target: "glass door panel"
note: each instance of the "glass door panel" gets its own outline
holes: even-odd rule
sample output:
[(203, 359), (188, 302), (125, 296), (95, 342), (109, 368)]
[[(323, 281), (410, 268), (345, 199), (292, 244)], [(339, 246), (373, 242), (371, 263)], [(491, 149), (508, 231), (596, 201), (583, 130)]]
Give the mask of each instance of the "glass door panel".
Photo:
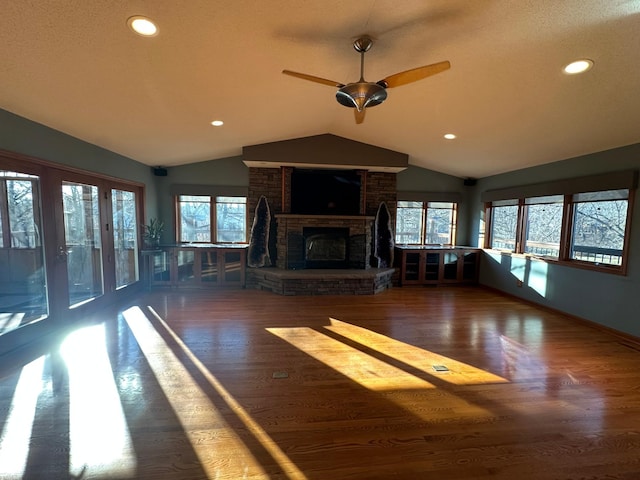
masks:
[(48, 316), (49, 312), (42, 232), (40, 179), (38, 176), (9, 171), (0, 171), (0, 334)]
[(181, 249), (177, 251), (177, 262), (178, 282), (182, 283), (191, 282), (195, 282), (195, 250), (187, 250)]
[(201, 282), (214, 283), (218, 281), (218, 264), (217, 251), (213, 249), (200, 250), (201, 258)]
[(87, 301), (103, 295), (104, 291), (103, 282), (102, 248), (100, 228), (100, 211), (98, 190), (96, 186), (64, 181), (62, 185), (63, 210), (67, 272), (68, 289), (69, 293), (68, 303), (69, 307), (75, 307)]
[(444, 258), (444, 265), (443, 280), (457, 280), (458, 265), (458, 261), (459, 261), (457, 253), (453, 252), (446, 252)]
[(112, 201), (112, 218), (114, 247), (115, 273), (116, 289), (133, 283), (139, 280), (138, 259), (138, 245), (136, 207), (136, 200), (134, 192), (112, 189), (111, 195)]
[(225, 266), (225, 282), (242, 282), (242, 254), (239, 252), (224, 252)]
[(437, 282), (439, 279), (440, 261), (440, 257), (441, 253), (432, 253), (426, 252), (425, 271), (425, 280)]

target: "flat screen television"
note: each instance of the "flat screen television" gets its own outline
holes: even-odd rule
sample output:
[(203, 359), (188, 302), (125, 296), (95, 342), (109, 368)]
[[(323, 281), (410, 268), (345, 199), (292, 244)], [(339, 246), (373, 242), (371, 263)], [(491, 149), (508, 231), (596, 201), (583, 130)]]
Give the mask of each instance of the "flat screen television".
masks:
[(292, 173), (291, 186), (291, 209), (293, 214), (316, 215), (360, 215), (360, 197), (361, 181), (357, 171), (347, 170), (313, 169), (295, 168)]

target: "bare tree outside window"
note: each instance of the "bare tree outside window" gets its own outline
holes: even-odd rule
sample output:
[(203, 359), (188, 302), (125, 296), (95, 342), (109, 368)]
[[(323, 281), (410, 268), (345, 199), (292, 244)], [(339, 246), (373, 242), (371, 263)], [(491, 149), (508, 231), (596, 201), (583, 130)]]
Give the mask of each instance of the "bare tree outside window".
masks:
[(598, 192), (574, 195), (573, 201), (574, 223), (571, 246), (571, 259), (615, 265), (621, 265), (625, 237), (628, 202), (628, 191), (622, 190), (619, 191)]
[(559, 254), (561, 237), (564, 199), (563, 195), (557, 195), (553, 196), (529, 198), (525, 200), (526, 208), (526, 226), (525, 245), (524, 252), (554, 258), (558, 258)]
[(39, 241), (34, 214), (34, 205), (33, 184), (31, 180), (6, 180), (8, 211), (9, 223), (11, 235), (11, 248), (35, 248), (39, 245)]
[(229, 243), (246, 242), (246, 197), (226, 197), (220, 196), (216, 198), (216, 234), (217, 242)]
[(493, 208), (492, 215), (491, 248), (511, 251), (515, 251), (516, 237), (516, 232), (518, 220), (518, 206), (513, 204), (509, 205), (501, 205), (497, 204)]
[[(246, 207), (246, 197), (197, 195), (178, 195), (178, 210), (180, 229), (179, 241), (189, 243), (210, 243), (214, 241), (218, 243), (243, 243), (247, 240), (246, 223), (247, 214)], [(216, 215), (212, 220), (212, 214)]]
[(429, 202), (427, 206), (426, 219), (426, 229), (425, 244), (450, 245), (454, 243), (456, 213), (455, 204), (450, 202)]
[(423, 209), (422, 202), (406, 201), (397, 201), (396, 226), (396, 244), (417, 244), (421, 243), (421, 237), (423, 217)]
[[(596, 268), (622, 267), (623, 273), (625, 264), (623, 256), (629, 227), (628, 222), (630, 191), (626, 189), (578, 193), (571, 196), (561, 194), (549, 196), (493, 201), (490, 207), (490, 247), (520, 254), (524, 253), (566, 262), (577, 261), (590, 264)], [(521, 238), (524, 244), (518, 243)]]
[(179, 195), (179, 201), (180, 227), (180, 242), (212, 242), (211, 231), (211, 197), (205, 196)]
[(134, 192), (115, 189), (111, 189), (112, 203), (113, 231), (115, 262), (116, 288), (128, 285), (138, 280), (138, 260), (137, 237), (138, 225), (136, 213), (136, 200)]
[(457, 204), (452, 202), (431, 202), (409, 201), (398, 201), (396, 215), (396, 244), (411, 244), (452, 245), (455, 241), (456, 219)]

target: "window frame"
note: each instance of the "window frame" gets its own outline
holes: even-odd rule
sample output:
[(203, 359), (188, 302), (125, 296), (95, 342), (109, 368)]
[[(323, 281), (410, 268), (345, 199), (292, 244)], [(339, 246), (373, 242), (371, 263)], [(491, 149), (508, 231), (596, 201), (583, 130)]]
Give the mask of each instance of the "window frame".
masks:
[(484, 202), (485, 227), (483, 248), (494, 250), (506, 255), (522, 256), (562, 265), (584, 269), (621, 275), (627, 275), (628, 258), (630, 247), (631, 224), (636, 191), (635, 187), (624, 187), (628, 192), (627, 199), (627, 209), (620, 265), (606, 264), (572, 258), (572, 245), (574, 230), (574, 218), (576, 202), (573, 195), (581, 193), (593, 193), (606, 192), (617, 188), (608, 188), (600, 190), (578, 191), (563, 195), (563, 207), (558, 258), (525, 252), (527, 221), (527, 200), (546, 195), (530, 195), (509, 199), (518, 202), (518, 215), (515, 239), (515, 249), (511, 251), (492, 248), (494, 216), (494, 203), (501, 203), (497, 200)]
[(33, 245), (14, 245), (14, 235), (11, 223), (10, 202), (8, 196), (8, 182), (13, 181), (29, 182), (31, 185), (31, 210), (33, 218), (41, 218), (40, 203), (41, 205), (41, 194), (37, 183), (30, 174), (19, 174), (15, 176), (10, 176), (0, 175), (0, 248), (23, 250), (38, 248), (42, 246), (42, 240), (40, 232), (36, 230), (33, 233)]
[[(234, 193), (200, 194), (202, 193), (176, 193), (174, 196), (174, 210), (176, 234), (177, 243), (182, 244), (226, 244), (230, 243), (237, 244), (247, 244), (249, 235), (248, 224), (248, 208), (249, 200), (247, 196)], [(194, 241), (182, 240), (181, 202), (182, 196), (189, 196), (208, 197), (209, 201), (209, 229), (210, 241)], [(231, 242), (221, 242), (217, 240), (218, 236), (217, 221), (217, 213), (218, 197), (225, 198), (236, 197), (244, 199), (245, 209), (244, 229), (245, 237), (243, 241)], [(222, 203), (230, 203), (228, 202), (219, 202)]]
[[(394, 241), (400, 245), (414, 245), (427, 246), (431, 245), (446, 246), (452, 246), (456, 244), (458, 209), (459, 206), (457, 201), (443, 200), (439, 201), (435, 200), (412, 200), (398, 199), (396, 206), (396, 219)], [(450, 234), (449, 243), (427, 243), (428, 217), (429, 209), (434, 210), (451, 210)], [(404, 208), (421, 209), (421, 215), (420, 232), (418, 232), (419, 239), (418, 243), (399, 242), (397, 237), (398, 233), (398, 221), (400, 217), (399, 211)], [(452, 205), (452, 209), (444, 209), (429, 205), (430, 204), (448, 203)], [(421, 207), (404, 207), (399, 205), (403, 202), (419, 203)]]

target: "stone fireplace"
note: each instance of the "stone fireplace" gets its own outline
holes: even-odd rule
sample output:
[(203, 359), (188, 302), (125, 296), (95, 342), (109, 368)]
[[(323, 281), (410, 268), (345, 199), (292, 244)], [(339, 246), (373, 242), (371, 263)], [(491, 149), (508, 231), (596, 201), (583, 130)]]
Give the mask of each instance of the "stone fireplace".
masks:
[[(267, 199), (271, 215), (268, 249), (272, 264), (271, 268), (248, 268), (247, 273), (247, 286), (286, 295), (354, 294), (359, 295), (379, 293), (392, 285), (393, 268), (373, 268), (377, 263), (372, 259), (374, 219), (381, 202), (385, 202), (393, 217), (396, 207), (396, 174), (408, 167), (408, 155), (327, 134), (243, 147), (244, 164), (249, 167), (248, 212), (254, 212), (262, 195)], [(313, 178), (306, 176), (308, 172), (300, 173), (297, 169), (315, 170), (320, 176)], [(331, 175), (341, 183), (326, 183)]]

